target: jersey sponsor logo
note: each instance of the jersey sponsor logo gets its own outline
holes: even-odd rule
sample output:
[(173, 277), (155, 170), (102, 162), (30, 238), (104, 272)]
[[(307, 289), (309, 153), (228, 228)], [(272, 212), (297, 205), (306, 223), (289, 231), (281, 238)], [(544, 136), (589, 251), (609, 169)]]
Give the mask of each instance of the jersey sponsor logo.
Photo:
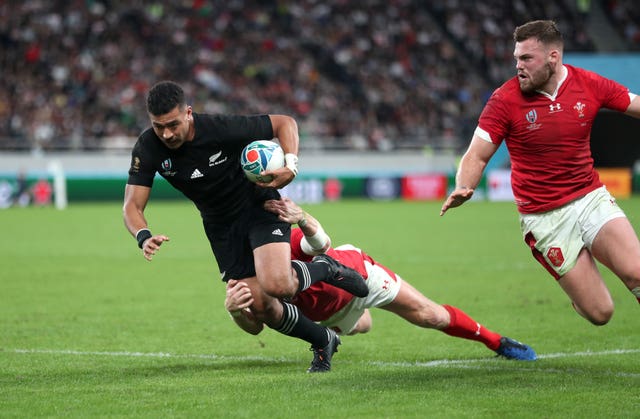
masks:
[(549, 107), (549, 113), (554, 113), (562, 111), (564, 109), (561, 109), (561, 104), (559, 103), (555, 103), (557, 104), (550, 104)]
[(222, 160), (218, 160), (222, 154), (222, 151), (219, 152), (214, 154), (209, 157), (209, 167), (217, 165), (225, 162), (228, 158), (226, 155)]
[(585, 116), (584, 111), (586, 107), (587, 106), (583, 103), (579, 101), (574, 105), (573, 109), (575, 109), (578, 113), (578, 117), (580, 118), (584, 118)]
[(272, 235), (279, 236), (283, 236), (283, 233), (282, 232), (279, 228), (275, 230), (272, 233)]
[(552, 264), (557, 267), (560, 267), (564, 262), (564, 257), (561, 249), (557, 247), (551, 247), (547, 252), (547, 257)]
[(531, 109), (525, 116), (525, 118), (529, 124), (527, 127), (528, 130), (534, 130), (538, 129), (542, 126), (536, 122), (538, 117), (537, 113), (535, 109)]
[(191, 175), (191, 179), (194, 179), (203, 177), (203, 174), (196, 168)]

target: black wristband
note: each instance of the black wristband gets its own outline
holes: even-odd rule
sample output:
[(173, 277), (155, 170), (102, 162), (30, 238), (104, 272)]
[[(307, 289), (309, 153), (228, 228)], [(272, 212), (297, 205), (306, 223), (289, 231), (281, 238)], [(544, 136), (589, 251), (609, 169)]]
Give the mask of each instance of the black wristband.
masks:
[(148, 239), (152, 237), (152, 232), (151, 234), (150, 230), (145, 228), (140, 230), (136, 233), (136, 239), (138, 243), (138, 247), (142, 249), (144, 242)]

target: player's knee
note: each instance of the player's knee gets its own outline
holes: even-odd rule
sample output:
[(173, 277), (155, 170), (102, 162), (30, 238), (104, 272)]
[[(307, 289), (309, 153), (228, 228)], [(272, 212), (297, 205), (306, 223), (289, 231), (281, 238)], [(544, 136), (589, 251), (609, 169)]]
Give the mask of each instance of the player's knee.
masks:
[(448, 319), (446, 311), (437, 310), (430, 306), (426, 306), (414, 312), (414, 316), (415, 320), (412, 322), (415, 324), (422, 327), (436, 329), (442, 329), (446, 327), (448, 323)]
[(589, 314), (588, 320), (593, 324), (597, 326), (602, 326), (607, 324), (611, 319), (613, 315), (613, 306), (609, 309), (599, 310), (595, 312)]
[(606, 325), (611, 319), (613, 315), (614, 311), (613, 303), (602, 304), (588, 309), (584, 309), (573, 303), (573, 306), (576, 312), (593, 324), (593, 325), (600, 326)]
[(282, 276), (268, 278), (267, 280), (261, 282), (261, 286), (264, 292), (270, 296), (276, 298), (288, 298), (293, 296), (296, 292), (296, 288), (292, 281), (290, 276), (284, 275), (280, 275)]

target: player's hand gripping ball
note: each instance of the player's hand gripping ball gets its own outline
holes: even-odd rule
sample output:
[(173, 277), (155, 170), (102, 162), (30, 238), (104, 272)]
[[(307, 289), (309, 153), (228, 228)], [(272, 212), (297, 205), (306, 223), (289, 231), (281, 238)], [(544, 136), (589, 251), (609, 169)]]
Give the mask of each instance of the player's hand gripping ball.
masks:
[(280, 168), (284, 166), (284, 153), (281, 147), (276, 142), (267, 140), (260, 140), (258, 141), (253, 141), (244, 148), (241, 154), (240, 163), (243, 170), (248, 179), (253, 182), (270, 182), (273, 176), (260, 176), (261, 172)]

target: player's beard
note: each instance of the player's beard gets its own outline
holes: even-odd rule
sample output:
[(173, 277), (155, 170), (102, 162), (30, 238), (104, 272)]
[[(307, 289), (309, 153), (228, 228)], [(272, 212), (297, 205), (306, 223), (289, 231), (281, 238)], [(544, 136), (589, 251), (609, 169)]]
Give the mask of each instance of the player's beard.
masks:
[(519, 83), (521, 91), (526, 94), (529, 94), (543, 89), (550, 79), (555, 72), (550, 63), (546, 63), (540, 70), (533, 73), (529, 73), (527, 78), (523, 79), (519, 79)]

